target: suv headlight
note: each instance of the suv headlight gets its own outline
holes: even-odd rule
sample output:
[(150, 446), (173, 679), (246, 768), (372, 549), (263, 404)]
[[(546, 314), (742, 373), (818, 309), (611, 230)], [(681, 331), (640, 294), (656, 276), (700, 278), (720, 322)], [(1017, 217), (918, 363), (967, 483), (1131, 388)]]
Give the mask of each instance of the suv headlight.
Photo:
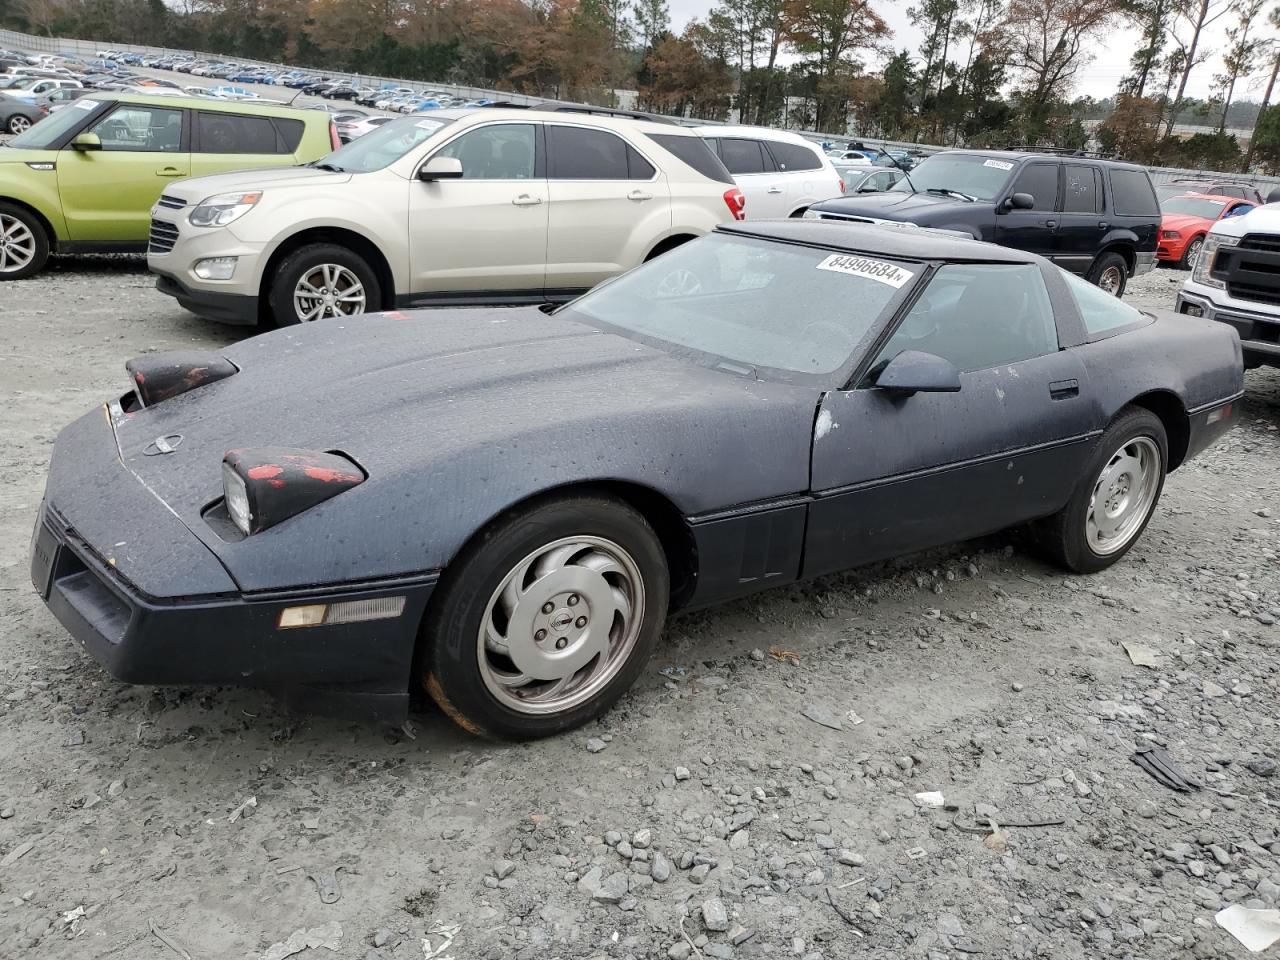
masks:
[(203, 200), (190, 212), (189, 221), (193, 227), (220, 227), (229, 224), (242, 216), (254, 207), (261, 198), (262, 192), (253, 192), (216, 195)]
[(1225, 288), (1225, 281), (1211, 278), (1211, 273), (1217, 253), (1221, 247), (1232, 247), (1238, 245), (1239, 237), (1217, 236), (1211, 233), (1206, 238), (1196, 261), (1191, 278), (1193, 282), (1220, 289)]

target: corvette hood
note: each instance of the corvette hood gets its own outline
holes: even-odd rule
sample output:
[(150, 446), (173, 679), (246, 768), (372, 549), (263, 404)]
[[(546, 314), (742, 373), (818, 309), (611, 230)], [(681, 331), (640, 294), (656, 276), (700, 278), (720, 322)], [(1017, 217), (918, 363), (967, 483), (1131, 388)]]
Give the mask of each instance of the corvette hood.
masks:
[[(687, 515), (807, 490), (810, 437), (819, 389), (766, 383), (701, 367), (634, 341), (532, 309), (426, 311), (317, 322), (254, 337), (222, 352), (240, 372), (114, 421), (124, 464), (216, 553), (244, 588), (274, 587), (280, 570), (253, 541), (293, 542), (294, 550), (316, 554), (316, 542), (362, 542), (378, 531), (379, 550), (368, 551), (366, 577), (442, 566), (458, 542), (502, 509), (532, 493), (584, 479), (615, 478), (659, 488)], [(221, 495), (220, 461), (228, 449), (277, 446), (341, 452), (362, 466), (368, 481), (243, 543), (225, 543), (202, 518), (201, 512)], [(394, 546), (417, 524), (431, 526), (431, 548)], [(351, 577), (350, 562), (328, 573), (321, 567), (306, 583)], [(177, 448), (158, 456), (155, 441), (162, 436)]]
[(888, 191), (871, 195), (845, 198), (835, 198), (814, 204), (809, 209), (819, 212), (845, 216), (895, 220), (908, 220), (921, 213), (933, 213), (944, 208), (972, 206), (970, 202), (938, 194), (916, 193)]

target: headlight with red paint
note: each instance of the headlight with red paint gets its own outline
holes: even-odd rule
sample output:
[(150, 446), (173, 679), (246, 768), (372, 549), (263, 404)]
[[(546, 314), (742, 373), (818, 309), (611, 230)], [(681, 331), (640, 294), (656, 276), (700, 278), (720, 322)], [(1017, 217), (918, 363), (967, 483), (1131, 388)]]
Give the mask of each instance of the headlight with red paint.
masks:
[(359, 465), (341, 453), (278, 447), (231, 449), (223, 458), (224, 497), (227, 514), (242, 534), (246, 536), (259, 533), (363, 482), (367, 477)]

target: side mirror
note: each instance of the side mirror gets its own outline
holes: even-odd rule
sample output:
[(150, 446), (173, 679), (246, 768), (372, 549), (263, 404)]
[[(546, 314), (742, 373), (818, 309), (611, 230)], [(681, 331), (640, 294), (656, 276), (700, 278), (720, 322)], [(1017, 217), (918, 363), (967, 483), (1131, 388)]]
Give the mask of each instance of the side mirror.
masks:
[(919, 351), (907, 350), (898, 354), (886, 365), (877, 378), (875, 386), (896, 396), (910, 396), (918, 392), (935, 393), (945, 393), (958, 392), (961, 388), (958, 370), (951, 362), (939, 356)]
[(881, 192), (880, 189), (874, 186), (866, 186), (859, 188), (858, 193), (864, 193)]
[(1015, 193), (1006, 198), (1002, 205), (1002, 209), (1006, 212), (1013, 210), (1030, 210), (1034, 208), (1036, 202), (1032, 194), (1021, 193)]
[(1280, 187), (1277, 187), (1268, 193), (1266, 199), (1267, 204), (1280, 202)]
[(102, 149), (102, 142), (98, 135), (91, 133), (81, 133), (74, 138), (71, 142), (72, 148), (78, 151), (94, 151)]
[(432, 158), (418, 170), (418, 179), (425, 182), (429, 182), (446, 179), (455, 179), (464, 177), (463, 167), (459, 158), (438, 156)]

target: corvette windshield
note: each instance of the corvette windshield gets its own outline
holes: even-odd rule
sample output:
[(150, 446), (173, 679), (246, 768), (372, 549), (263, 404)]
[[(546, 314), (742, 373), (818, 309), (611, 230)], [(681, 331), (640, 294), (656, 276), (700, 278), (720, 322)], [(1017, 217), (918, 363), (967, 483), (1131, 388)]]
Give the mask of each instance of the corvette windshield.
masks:
[(911, 192), (955, 194), (981, 201), (994, 200), (1002, 191), (1016, 164), (1005, 160), (977, 155), (955, 154), (948, 153), (931, 156), (909, 171), (909, 178), (904, 178), (890, 189), (895, 192)]
[(713, 234), (687, 244), (600, 287), (571, 303), (568, 311), (622, 335), (696, 358), (713, 366), (743, 375), (791, 380), (828, 375), (843, 368), (876, 327), (877, 321), (901, 299), (924, 270), (921, 264), (858, 254), (834, 254), (830, 251), (726, 234)]
[(398, 160), (452, 121), (447, 119), (406, 117), (385, 124), (354, 140), (313, 164), (322, 169), (331, 169), (343, 172), (371, 172), (383, 169)]

